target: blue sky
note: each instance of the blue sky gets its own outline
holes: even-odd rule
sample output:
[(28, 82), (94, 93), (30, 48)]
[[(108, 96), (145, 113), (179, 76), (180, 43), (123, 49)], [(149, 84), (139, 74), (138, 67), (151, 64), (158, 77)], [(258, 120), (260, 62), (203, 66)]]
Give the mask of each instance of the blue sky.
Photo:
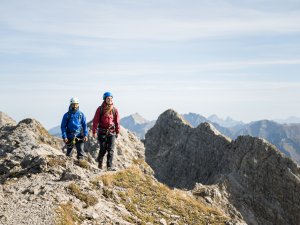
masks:
[(0, 0), (0, 109), (18, 121), (28, 117), (36, 118), (49, 128), (60, 124), (62, 115), (67, 110), (69, 99), (76, 95), (81, 101), (80, 108), (86, 115), (88, 120), (91, 120), (104, 92), (109, 91), (113, 92), (116, 105), (119, 109), (122, 117), (137, 112), (149, 119), (155, 119), (168, 108), (172, 108), (181, 113), (194, 112), (206, 116), (216, 114), (222, 117), (230, 116), (237, 120), (250, 121), (264, 119), (283, 118), (300, 115), (300, 106), (297, 101), (300, 97), (300, 1), (292, 0), (251, 0), (242, 1), (232, 0), (184, 0), (137, 1), (131, 0), (96, 0), (53, 0), (49, 1), (31, 0), (11, 1)]

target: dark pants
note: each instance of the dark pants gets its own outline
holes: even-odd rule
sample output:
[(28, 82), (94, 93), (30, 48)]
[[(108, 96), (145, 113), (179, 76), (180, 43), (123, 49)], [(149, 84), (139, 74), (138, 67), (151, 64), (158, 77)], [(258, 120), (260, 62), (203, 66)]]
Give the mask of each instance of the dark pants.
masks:
[(98, 157), (98, 162), (102, 162), (105, 155), (107, 152), (107, 167), (112, 167), (113, 158), (115, 145), (115, 139), (116, 139), (115, 135), (105, 135), (99, 134), (98, 137), (100, 148), (99, 154)]
[[(77, 152), (77, 159), (82, 159), (84, 156), (84, 144), (82, 140), (78, 141), (77, 141), (75, 145)], [(70, 146), (68, 146), (67, 149), (67, 154), (65, 155), (69, 156), (70, 156), (70, 155), (72, 152), (74, 146), (72, 145)]]

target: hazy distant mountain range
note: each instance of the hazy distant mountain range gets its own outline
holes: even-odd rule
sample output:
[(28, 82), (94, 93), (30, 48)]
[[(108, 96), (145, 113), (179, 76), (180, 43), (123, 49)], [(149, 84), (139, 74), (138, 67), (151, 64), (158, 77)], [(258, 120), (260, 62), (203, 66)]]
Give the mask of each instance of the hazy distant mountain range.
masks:
[(153, 127), (156, 121), (150, 121), (144, 118), (140, 115), (137, 113), (130, 115), (121, 119), (120, 122), (121, 125), (125, 128), (135, 133), (140, 139), (144, 139), (146, 133), (149, 129)]
[(208, 117), (208, 120), (214, 123), (216, 123), (220, 125), (220, 126), (227, 127), (233, 127), (241, 125), (243, 125), (245, 124), (241, 121), (236, 121), (231, 118), (232, 117), (227, 117), (225, 120), (221, 118), (220, 118), (216, 115), (212, 115)]
[(61, 137), (61, 126), (58, 126), (54, 127), (47, 131), (51, 134), (51, 135), (59, 137)]
[(289, 117), (286, 119), (276, 119), (273, 121), (283, 124), (287, 124), (296, 123), (300, 123), (300, 118), (298, 117), (296, 117), (292, 116), (294, 117)]

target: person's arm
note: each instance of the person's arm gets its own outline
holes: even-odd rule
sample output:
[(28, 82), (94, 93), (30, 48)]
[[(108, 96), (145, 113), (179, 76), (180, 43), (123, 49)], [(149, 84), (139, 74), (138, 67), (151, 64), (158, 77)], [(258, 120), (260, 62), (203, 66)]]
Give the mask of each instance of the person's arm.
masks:
[(119, 113), (117, 109), (115, 109), (115, 114), (114, 121), (116, 133), (116, 135), (118, 135), (120, 131), (120, 118)]
[(61, 124), (61, 128), (62, 138), (66, 143), (67, 141), (67, 136), (66, 132), (67, 126), (66, 128), (67, 124), (67, 118), (68, 114), (66, 114), (68, 113), (64, 114)]
[(98, 124), (100, 123), (99, 119), (100, 115), (100, 107), (98, 107), (96, 111), (93, 119), (93, 123), (92, 132), (94, 136), (96, 135)]
[(81, 124), (83, 128), (84, 137), (84, 141), (87, 141), (88, 137), (87, 139), (88, 133), (88, 129), (86, 121), (86, 118), (84, 114), (82, 112), (82, 119), (81, 123), (83, 124)]

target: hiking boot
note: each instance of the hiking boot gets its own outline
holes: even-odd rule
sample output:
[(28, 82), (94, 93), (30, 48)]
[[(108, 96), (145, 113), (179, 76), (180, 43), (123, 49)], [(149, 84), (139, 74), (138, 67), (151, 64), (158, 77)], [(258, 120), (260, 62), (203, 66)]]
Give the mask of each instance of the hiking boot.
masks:
[(102, 169), (102, 167), (103, 161), (99, 161), (98, 164), (98, 168), (101, 169)]
[(116, 169), (110, 166), (111, 167), (107, 167), (107, 171), (116, 171)]

